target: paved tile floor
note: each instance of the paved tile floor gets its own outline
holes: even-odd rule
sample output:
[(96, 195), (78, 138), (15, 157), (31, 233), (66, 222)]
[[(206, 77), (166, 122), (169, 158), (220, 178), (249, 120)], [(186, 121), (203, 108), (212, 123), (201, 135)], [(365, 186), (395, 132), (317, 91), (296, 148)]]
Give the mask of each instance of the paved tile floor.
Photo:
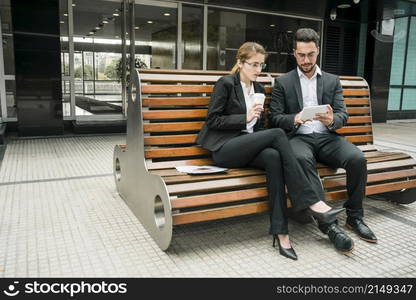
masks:
[[(376, 233), (380, 241), (375, 245), (360, 240), (350, 232), (356, 244), (354, 252), (347, 256), (337, 253), (327, 238), (313, 224), (303, 225), (290, 222), (291, 239), (300, 259), (296, 262), (281, 257), (271, 246), (272, 241), (267, 232), (269, 222), (266, 214), (178, 227), (174, 229), (174, 238), (171, 246), (167, 252), (161, 251), (117, 194), (112, 175), (112, 154), (114, 145), (125, 141), (125, 137), (121, 135), (28, 139), (12, 139), (8, 143), (0, 169), (0, 277), (416, 277), (416, 203), (404, 206), (378, 200), (367, 199), (365, 203), (366, 221)], [(380, 149), (389, 150), (399, 149), (412, 154), (416, 159), (416, 122), (396, 122), (385, 124), (375, 124), (375, 142)], [(340, 219), (342, 225), (346, 221), (343, 215)]]

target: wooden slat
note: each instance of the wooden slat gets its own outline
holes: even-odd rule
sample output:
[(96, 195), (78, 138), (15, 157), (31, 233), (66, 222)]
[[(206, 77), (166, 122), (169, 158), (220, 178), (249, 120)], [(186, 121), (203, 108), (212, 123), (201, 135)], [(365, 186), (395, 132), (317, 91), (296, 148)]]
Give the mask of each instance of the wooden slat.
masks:
[(201, 82), (206, 82), (215, 83), (222, 76), (220, 75), (196, 75), (198, 76), (187, 74), (159, 74), (143, 73), (145, 74), (141, 74), (140, 79), (143, 82), (173, 82), (175, 83), (180, 82), (184, 83)]
[(362, 151), (364, 152), (377, 151), (377, 148), (373, 145), (358, 145), (357, 147)]
[[(380, 182), (381, 181), (386, 181), (405, 178), (410, 177), (415, 177), (416, 175), (416, 169), (408, 169), (406, 170), (405, 170), (385, 172), (374, 174), (369, 174), (367, 180), (368, 183)], [(333, 188), (341, 186), (346, 186), (346, 178), (345, 176), (341, 178), (325, 178), (322, 183), (323, 183), (324, 188)]]
[(200, 147), (196, 146), (191, 146), (193, 147), (181, 147), (173, 148), (157, 149), (153, 149), (145, 150), (145, 158), (158, 158), (179, 157), (187, 156), (204, 155), (212, 153), (210, 151)]
[(164, 110), (144, 111), (143, 114), (143, 119), (145, 120), (168, 119), (186, 119), (201, 118), (205, 118), (207, 115), (207, 109), (197, 109), (181, 110), (177, 109), (179, 110)]
[[(368, 163), (367, 165), (367, 169), (369, 172), (373, 172), (377, 171), (382, 170), (396, 169), (406, 167), (412, 167), (416, 166), (416, 162), (415, 160), (411, 158), (412, 159), (395, 160), (391, 161), (387, 161), (372, 163)], [(343, 169), (338, 169), (336, 170), (328, 168), (322, 168), (317, 170), (320, 176), (336, 175), (345, 174), (345, 170)]]
[(171, 200), (172, 210), (179, 209), (195, 207), (199, 206), (212, 205), (219, 204), (258, 198), (262, 198), (267, 197), (268, 193), (266, 187), (259, 188), (249, 189), (228, 192), (209, 194), (179, 198), (175, 198)]
[(370, 103), (369, 98), (344, 98), (344, 104), (345, 102), (346, 106), (353, 105), (369, 105)]
[(340, 80), (350, 80), (365, 81), (362, 77), (356, 76), (348, 76), (343, 75), (339, 76)]
[(410, 158), (411, 157), (407, 154), (405, 153), (393, 153), (390, 155), (380, 156), (374, 157), (370, 157), (366, 158), (368, 164), (376, 163), (386, 161), (392, 161), (406, 159)]
[[(219, 80), (223, 75), (217, 74), (209, 74), (211, 75), (203, 74), (196, 75), (194, 74), (157, 74), (145, 73), (140, 76), (141, 82), (164, 83), (211, 83), (213, 84)], [(270, 83), (270, 79), (266, 76), (259, 76), (256, 81), (262, 83)]]
[[(205, 118), (207, 115), (207, 109), (173, 109), (169, 110), (151, 110), (143, 112), (143, 120), (167, 119), (182, 119), (201, 118)], [(348, 108), (348, 113), (353, 115), (356, 114), (369, 114), (369, 108)], [(266, 108), (266, 114), (270, 110)], [(354, 121), (357, 122), (359, 121)]]
[[(408, 181), (388, 183), (376, 185), (367, 186), (366, 189), (366, 195), (370, 195), (388, 192), (391, 191), (395, 191), (407, 188), (416, 188), (416, 180), (412, 180)], [(347, 192), (346, 190), (342, 190), (338, 191), (330, 192), (325, 193), (325, 196), (326, 200), (336, 200), (345, 199), (348, 197)]]
[(360, 143), (369, 142), (373, 142), (373, 136), (371, 135), (360, 135), (358, 136), (346, 136), (347, 140), (352, 143)]
[(152, 170), (151, 173), (161, 176), (166, 178), (163, 179), (190, 178), (195, 178), (191, 181), (195, 181), (202, 180), (199, 178), (205, 178), (205, 177), (209, 178), (214, 179), (218, 176), (222, 176), (225, 175), (237, 177), (256, 175), (262, 175), (266, 172), (260, 169), (250, 168), (246, 168), (228, 169), (226, 172), (214, 174), (210, 174), (202, 175), (204, 174), (194, 175), (189, 175), (185, 173), (182, 173), (176, 170), (176, 168), (168, 168), (170, 169)]
[[(367, 163), (372, 163), (386, 161), (390, 161), (402, 159), (406, 159), (410, 157), (411, 156), (405, 153), (391, 152), (387, 152), (373, 151), (371, 152), (364, 152), (364, 156), (366, 159)], [(327, 168), (326, 164), (318, 163), (316, 165), (317, 168)]]
[(157, 84), (155, 85), (142, 85), (141, 89), (142, 93), (143, 94), (147, 94), (164, 93), (168, 94), (173, 93), (211, 93), (213, 89), (213, 85), (161, 85)]
[(371, 125), (367, 125), (365, 126), (345, 126), (337, 130), (336, 129), (337, 133), (345, 135), (345, 134), (356, 133), (368, 133), (372, 132), (372, 127)]
[(161, 123), (152, 123), (144, 124), (144, 132), (146, 133), (159, 132), (174, 132), (200, 130), (205, 122), (199, 121), (201, 122), (183, 122)]
[(248, 177), (227, 179), (219, 180), (207, 181), (196, 183), (189, 183), (169, 185), (167, 187), (169, 194), (173, 195), (177, 194), (186, 193), (203, 192), (218, 191), (231, 188), (244, 187), (250, 185), (258, 184), (262, 184), (266, 181), (264, 174), (259, 176), (252, 176)]
[(225, 218), (245, 215), (263, 212), (269, 210), (268, 201), (262, 201), (248, 204), (238, 205), (230, 207), (219, 208), (213, 209), (209, 209), (200, 211), (181, 213), (177, 214), (173, 214), (173, 225), (178, 225), (198, 222)]
[(144, 98), (143, 101), (142, 105), (145, 107), (155, 107), (176, 106), (205, 106), (209, 104), (210, 98), (211, 97), (163, 97), (165, 98), (160, 97), (158, 98)]
[(400, 152), (393, 152), (375, 151), (371, 151), (373, 152), (368, 152), (364, 153), (365, 158), (368, 160), (370, 159), (381, 158), (390, 157), (388, 158), (392, 160), (397, 159), (408, 158), (411, 156), (407, 154)]
[(366, 114), (370, 114), (370, 108), (368, 107), (347, 107), (347, 111), (349, 115)]
[(366, 123), (371, 123), (371, 117), (369, 116), (353, 116), (348, 118), (347, 124), (351, 124)]
[[(200, 130), (205, 122), (202, 121), (200, 122), (188, 122), (156, 123), (144, 124), (144, 132), (170, 132), (181, 131)], [(371, 116), (365, 116), (359, 117), (355, 116), (353, 117), (349, 117), (347, 124), (353, 124), (371, 123)]]
[(346, 96), (369, 96), (369, 90), (367, 89), (343, 89), (343, 95)]
[(233, 178), (244, 177), (248, 176), (261, 175), (265, 172), (261, 170), (249, 170), (251, 171), (239, 170), (241, 171), (227, 172), (215, 174), (199, 175), (188, 175), (174, 176), (164, 177), (165, 184), (174, 184), (183, 183), (198, 182), (215, 180)]
[(198, 159), (180, 160), (172, 161), (156, 162), (146, 161), (146, 165), (148, 170), (158, 170), (162, 169), (173, 168), (177, 166), (193, 165), (196, 166), (208, 165), (212, 165), (215, 163), (211, 160), (213, 159), (206, 158), (202, 158), (204, 159)]
[(368, 86), (368, 84), (363, 80), (339, 80), (341, 81), (341, 85), (343, 88), (350, 87), (360, 87), (367, 88)]
[[(184, 69), (179, 69), (181, 70), (175, 69), (139, 69), (139, 73), (142, 74), (148, 73), (167, 74), (182, 74), (203, 75), (225, 75), (230, 74), (230, 71), (218, 70), (206, 70)], [(276, 73), (264, 72), (259, 75), (266, 77), (268, 73), (269, 74), (274, 77), (283, 75), (283, 73)], [(362, 78), (358, 77), (348, 77), (340, 76), (340, 79), (346, 78), (344, 79), (352, 78), (348, 80), (354, 80), (354, 78), (356, 78), (360, 80), (362, 80)]]
[(144, 139), (144, 144), (145, 146), (158, 145), (163, 145), (184, 144), (191, 144), (195, 143), (197, 136), (197, 134), (190, 134), (186, 135), (174, 135), (152, 136), (145, 136)]

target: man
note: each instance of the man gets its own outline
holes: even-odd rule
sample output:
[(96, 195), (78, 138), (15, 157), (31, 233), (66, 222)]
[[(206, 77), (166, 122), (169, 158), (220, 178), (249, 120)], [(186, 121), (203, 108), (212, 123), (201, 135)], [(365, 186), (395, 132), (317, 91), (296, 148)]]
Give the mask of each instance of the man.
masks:
[[(344, 105), (341, 85), (338, 77), (320, 70), (316, 63), (319, 52), (319, 35), (312, 29), (304, 28), (298, 30), (294, 37), (294, 54), (297, 64), (297, 68), (280, 77), (276, 78), (272, 93), (269, 118), (271, 127), (279, 127), (285, 130), (290, 138), (290, 143), (297, 158), (313, 187), (320, 195), (321, 199), (325, 199), (322, 185), (315, 166), (316, 161), (324, 163), (334, 168), (342, 168), (346, 169), (348, 199), (344, 204), (347, 215), (346, 227), (353, 230), (360, 238), (368, 242), (376, 243), (377, 239), (373, 232), (363, 221), (363, 211), (362, 202), (364, 197), (367, 178), (367, 166), (362, 151), (334, 131), (345, 125), (349, 116)], [(319, 227), (322, 232), (328, 235), (335, 248), (343, 253), (349, 253), (353, 250), (354, 244), (351, 238), (342, 230), (338, 226), (338, 221), (330, 223), (319, 222)], [(327, 113), (317, 114), (313, 120), (301, 121), (301, 111), (305, 106), (327, 105)]]

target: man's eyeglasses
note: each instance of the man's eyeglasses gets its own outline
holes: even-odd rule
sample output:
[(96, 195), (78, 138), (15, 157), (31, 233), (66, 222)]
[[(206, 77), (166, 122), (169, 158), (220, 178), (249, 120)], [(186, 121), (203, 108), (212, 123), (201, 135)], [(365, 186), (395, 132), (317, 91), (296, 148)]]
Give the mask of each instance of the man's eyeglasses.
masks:
[(251, 63), (247, 62), (243, 62), (245, 63), (251, 67), (256, 69), (260, 67), (261, 70), (264, 70), (265, 69), (267, 65), (263, 63), (259, 63), (255, 62)]
[(301, 59), (306, 59), (304, 58), (308, 57), (308, 59), (312, 59), (317, 56), (317, 53), (315, 52), (307, 53), (309, 54), (295, 52), (296, 56), (297, 56)]

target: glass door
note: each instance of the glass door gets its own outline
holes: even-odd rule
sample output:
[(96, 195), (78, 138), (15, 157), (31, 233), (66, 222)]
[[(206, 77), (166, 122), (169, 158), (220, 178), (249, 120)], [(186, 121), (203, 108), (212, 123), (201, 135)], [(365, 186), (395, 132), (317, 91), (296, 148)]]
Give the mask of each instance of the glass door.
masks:
[(0, 17), (0, 124), (7, 119), (7, 113), (6, 115), (7, 110), (6, 103), (5, 83), (4, 76), (4, 70), (3, 49), (3, 43), (1, 23), (1, 15)]
[(0, 117), (2, 122), (11, 121), (17, 121), (16, 115), (15, 78), (14, 53), (13, 30), (12, 24), (10, 0), (2, 0), (2, 4), (0, 6)]
[(75, 0), (60, 0), (61, 53), (61, 60), (64, 115), (65, 119), (80, 120), (119, 120), (125, 118), (125, 81), (122, 69), (125, 56), (126, 40), (128, 36), (125, 23), (125, 8), (127, 0), (91, 0), (87, 1)]

